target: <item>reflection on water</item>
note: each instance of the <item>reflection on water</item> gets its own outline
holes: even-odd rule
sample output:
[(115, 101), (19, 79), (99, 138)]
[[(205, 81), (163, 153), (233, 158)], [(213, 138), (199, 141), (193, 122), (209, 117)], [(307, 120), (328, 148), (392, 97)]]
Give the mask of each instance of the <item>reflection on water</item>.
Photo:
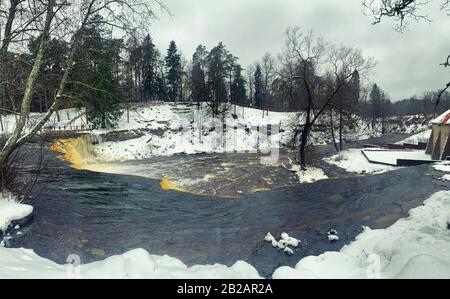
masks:
[[(329, 250), (337, 250), (360, 232), (362, 224), (381, 228), (387, 226), (405, 213), (409, 207), (421, 204), (423, 200), (436, 191), (447, 188), (450, 184), (433, 179), (434, 172), (430, 166), (419, 166), (377, 176), (358, 177), (321, 181), (316, 183), (255, 193), (238, 200), (232, 200), (208, 196), (197, 196), (180, 192), (162, 190), (159, 181), (132, 176), (98, 173), (82, 170), (69, 169), (65, 164), (47, 170), (45, 179), (49, 180), (45, 190), (34, 197), (35, 214), (33, 223), (23, 230), (24, 235), (12, 240), (12, 246), (32, 248), (41, 255), (61, 263), (71, 254), (79, 254), (84, 262), (94, 261), (135, 248), (144, 248), (153, 254), (166, 254), (179, 258), (189, 265), (219, 263), (230, 265), (237, 260), (244, 260), (255, 266), (263, 276), (269, 276), (273, 270), (281, 265), (294, 266), (301, 257)], [(268, 231), (276, 235), (285, 232), (302, 240), (303, 244), (297, 250), (293, 256), (288, 256), (263, 241)], [(327, 240), (326, 233), (331, 228), (337, 229), (341, 238), (339, 242), (331, 243)], [(200, 157), (199, 161), (210, 161), (219, 158), (215, 155)], [(132, 163), (126, 167), (141, 167)]]

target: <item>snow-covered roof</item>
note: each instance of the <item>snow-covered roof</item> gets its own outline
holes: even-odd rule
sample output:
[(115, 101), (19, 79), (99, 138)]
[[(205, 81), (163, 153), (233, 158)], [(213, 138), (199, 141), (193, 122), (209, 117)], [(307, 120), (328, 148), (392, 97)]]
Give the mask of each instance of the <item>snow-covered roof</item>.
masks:
[(432, 124), (450, 125), (450, 110), (447, 111), (438, 117), (432, 120), (431, 123)]

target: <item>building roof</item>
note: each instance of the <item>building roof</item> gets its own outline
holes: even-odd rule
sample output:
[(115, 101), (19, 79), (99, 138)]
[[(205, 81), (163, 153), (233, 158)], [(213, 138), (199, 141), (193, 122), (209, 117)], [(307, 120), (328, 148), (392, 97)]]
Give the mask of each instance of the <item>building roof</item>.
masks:
[(447, 111), (438, 117), (432, 120), (431, 123), (432, 124), (450, 125), (450, 110)]

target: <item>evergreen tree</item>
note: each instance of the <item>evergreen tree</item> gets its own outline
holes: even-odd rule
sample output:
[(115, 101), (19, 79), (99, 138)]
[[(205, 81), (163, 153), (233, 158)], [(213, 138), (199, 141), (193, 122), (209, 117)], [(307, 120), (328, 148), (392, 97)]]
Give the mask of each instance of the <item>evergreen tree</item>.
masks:
[(143, 42), (142, 49), (142, 63), (143, 95), (145, 100), (154, 100), (158, 97), (157, 90), (158, 78), (157, 63), (159, 58), (159, 54), (154, 44), (150, 35), (147, 35)]
[(167, 91), (167, 95), (170, 101), (174, 102), (180, 99), (181, 93), (181, 79), (182, 73), (181, 60), (181, 56), (178, 51), (175, 41), (171, 41), (170, 45), (167, 51), (167, 55), (165, 59), (166, 77)]
[(224, 64), (224, 68), (228, 82), (229, 96), (230, 100), (232, 100), (233, 96), (233, 91), (232, 87), (233, 81), (233, 75), (238, 58), (233, 55), (227, 51), (226, 50)]
[(254, 95), (255, 101), (255, 106), (259, 108), (264, 108), (262, 107), (263, 103), (263, 96), (264, 98), (263, 89), (264, 88), (263, 81), (262, 70), (260, 65), (258, 64), (256, 68), (255, 75), (255, 83), (254, 81), (255, 88), (255, 97)]
[(372, 108), (371, 107), (372, 113), (372, 130), (373, 128), (374, 130), (377, 119), (381, 117), (382, 101), (381, 92), (377, 84), (374, 84), (370, 93), (370, 100)]
[(102, 28), (94, 27), (88, 27), (84, 35), (88, 37), (83, 41), (81, 49), (75, 58), (75, 63), (70, 82), (73, 82), (70, 89), (73, 93), (73, 97), (78, 97), (78, 106), (82, 106), (86, 107), (87, 118), (94, 126), (104, 128), (110, 128), (115, 126), (122, 113), (120, 110), (121, 94), (121, 88), (116, 76), (116, 59), (119, 55), (122, 42), (121, 40), (107, 39), (102, 38)]
[(155, 85), (154, 87), (156, 100), (157, 99), (161, 101), (165, 101), (169, 100), (168, 93), (167, 84), (164, 72), (165, 65), (165, 61), (159, 61), (158, 65), (157, 66), (157, 71), (155, 75)]
[(211, 92), (212, 96), (210, 106), (213, 116), (218, 114), (222, 114), (221, 103), (226, 103), (228, 98), (227, 94), (227, 90), (225, 80), (226, 74), (225, 70), (225, 66), (226, 52), (225, 47), (221, 41), (218, 46), (214, 47), (210, 52), (207, 59), (208, 61), (208, 86)]
[(141, 101), (143, 100), (143, 87), (142, 89), (143, 78), (142, 74), (143, 68), (143, 50), (142, 45), (137, 39), (133, 38), (128, 41), (127, 46), (128, 54), (129, 56), (128, 67), (129, 72), (128, 76), (131, 89), (129, 93), (131, 96), (130, 100)]
[(203, 70), (200, 65), (199, 63), (193, 65), (192, 72), (191, 84), (192, 86), (192, 97), (194, 101), (196, 101), (199, 107), (201, 102), (207, 102), (209, 99), (209, 93), (205, 80), (205, 74)]
[(349, 107), (348, 107), (350, 112), (353, 113), (357, 112), (356, 109), (358, 106), (361, 93), (360, 79), (360, 75), (358, 71), (356, 70), (355, 70), (352, 75), (350, 79), (348, 90), (349, 95), (348, 96), (349, 98), (348, 103)]
[(193, 63), (191, 77), (191, 85), (192, 95), (193, 101), (196, 101), (199, 108), (201, 102), (207, 102), (209, 99), (209, 91), (206, 84), (205, 72), (206, 64), (206, 58), (208, 54), (205, 47), (200, 44), (193, 55)]
[(246, 82), (242, 75), (242, 67), (239, 65), (235, 65), (234, 69), (233, 80), (231, 88), (231, 102), (236, 105), (240, 105), (244, 106), (248, 105), (248, 102), (246, 88)]

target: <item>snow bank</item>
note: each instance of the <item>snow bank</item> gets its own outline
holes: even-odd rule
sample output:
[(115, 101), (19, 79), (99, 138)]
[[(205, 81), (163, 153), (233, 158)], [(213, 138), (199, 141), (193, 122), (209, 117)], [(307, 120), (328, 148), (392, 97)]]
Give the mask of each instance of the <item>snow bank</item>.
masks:
[[(291, 131), (292, 123), (299, 122), (299, 117), (297, 113), (269, 112), (269, 115), (263, 115), (261, 110), (249, 108), (237, 107), (235, 115), (232, 107), (223, 122), (217, 118), (212, 118), (207, 111), (205, 106), (200, 112), (195, 105), (179, 104), (171, 104), (167, 103), (153, 106), (137, 108), (129, 112), (129, 120), (126, 112), (120, 119), (116, 130), (138, 133), (138, 137), (123, 141), (111, 141), (100, 143), (94, 147), (95, 154), (104, 162), (141, 159), (156, 156), (167, 156), (177, 154), (213, 153), (234, 152), (257, 152), (270, 153), (273, 149), (277, 149), (288, 143), (293, 135)], [(95, 134), (103, 134), (112, 130), (96, 130)]]
[(409, 217), (398, 221), (389, 228), (380, 230), (372, 230), (367, 228), (358, 236), (354, 242), (346, 246), (339, 252), (327, 252), (319, 256), (312, 256), (302, 259), (295, 268), (285, 267), (278, 268), (272, 276), (277, 279), (286, 278), (450, 278), (450, 191), (440, 191), (424, 202), (424, 206), (411, 210)]
[[(59, 111), (58, 114), (54, 113), (46, 124), (44, 128), (54, 127), (55, 128), (72, 126), (76, 126), (80, 127), (83, 126), (87, 127), (87, 122), (85, 114), (83, 109), (65, 109)], [(3, 121), (4, 131), (0, 131), (0, 135), (5, 134), (10, 134), (13, 132), (16, 121), (16, 116), (11, 114), (3, 116)], [(41, 120), (44, 115), (43, 113), (30, 113), (30, 116), (25, 126), (24, 131), (27, 132), (36, 124)]]
[(450, 172), (450, 162), (446, 161), (444, 162), (435, 163), (433, 166), (436, 170), (443, 172)]
[(24, 218), (30, 215), (33, 211), (33, 207), (31, 206), (19, 203), (13, 195), (9, 193), (5, 192), (6, 193), (0, 193), (0, 230), (5, 232), (11, 223), (11, 222), (19, 220)]
[[(59, 265), (49, 260), (40, 257), (31, 250), (23, 249), (12, 249), (0, 248), (0, 278), (4, 279), (43, 278), (57, 279), (70, 278), (97, 279), (160, 279), (164, 278), (169, 279), (259, 279), (261, 278), (255, 268), (245, 262), (239, 261), (230, 267), (217, 264), (213, 265), (199, 266), (188, 267), (178, 259), (166, 256), (159, 256), (151, 255), (146, 251), (142, 249), (133, 250), (119, 256), (114, 256), (99, 262), (78, 266), (69, 264), (67, 265)], [(71, 261), (78, 262), (74, 255)]]
[(362, 151), (372, 163), (380, 163), (395, 166), (398, 164), (398, 160), (414, 160), (427, 161), (431, 161), (431, 155), (427, 155), (424, 150), (396, 150), (380, 149), (366, 149)]
[(287, 167), (283, 162), (281, 166), (297, 175), (298, 178), (300, 183), (309, 183), (316, 182), (316, 181), (328, 179), (328, 177), (324, 172), (323, 170), (319, 168), (309, 167), (305, 170), (302, 170), (300, 165), (298, 164), (293, 163), (292, 159), (289, 158), (289, 164)]
[(337, 166), (349, 172), (361, 174), (365, 173), (372, 174), (378, 174), (394, 170), (397, 168), (392, 166), (376, 164), (370, 163), (364, 155), (362, 154), (361, 149), (350, 149), (342, 152), (329, 158), (325, 158), (324, 161)]
[(426, 130), (424, 131), (409, 137), (397, 143), (400, 144), (406, 143), (413, 144), (418, 144), (419, 142), (424, 143), (428, 143), (428, 141), (431, 135), (431, 130)]
[[(438, 163), (437, 163), (433, 166), (436, 170), (447, 173), (450, 173), (450, 162), (446, 161)], [(445, 174), (441, 179), (444, 181), (450, 181), (450, 174)]]

